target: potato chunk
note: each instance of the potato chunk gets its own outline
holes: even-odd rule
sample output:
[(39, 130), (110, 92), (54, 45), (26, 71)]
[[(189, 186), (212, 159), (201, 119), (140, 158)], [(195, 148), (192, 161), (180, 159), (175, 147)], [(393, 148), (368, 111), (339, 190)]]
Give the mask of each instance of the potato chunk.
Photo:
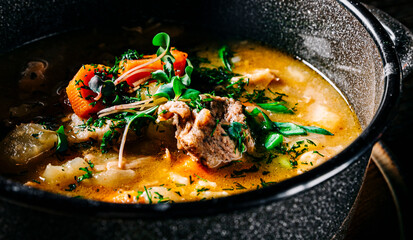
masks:
[(309, 110), (308, 120), (314, 122), (314, 124), (318, 126), (326, 129), (330, 131), (334, 132), (338, 129), (337, 128), (341, 126), (341, 119), (339, 115), (331, 110), (329, 107), (319, 104), (315, 104), (310, 105)]
[(1, 141), (0, 146), (0, 153), (3, 159), (7, 160), (9, 165), (11, 165), (23, 167), (44, 154), (51, 153), (55, 150), (55, 146), (57, 145), (58, 137), (55, 131), (48, 130), (44, 129), (42, 125), (38, 124), (29, 123), (27, 124), (22, 124), (18, 126), (12, 131)]
[(78, 157), (74, 159), (73, 159), (62, 165), (52, 165), (49, 163), (44, 171), (42, 177), (46, 180), (44, 181), (50, 184), (55, 184), (66, 185), (74, 182), (74, 177), (83, 175), (85, 172), (80, 169), (81, 168), (89, 167), (89, 166), (83, 158)]
[(113, 169), (107, 169), (109, 170), (99, 173), (95, 174), (93, 177), (93, 183), (96, 184), (107, 187), (118, 187), (128, 183), (132, 182), (136, 179), (137, 175), (135, 171), (131, 170)]

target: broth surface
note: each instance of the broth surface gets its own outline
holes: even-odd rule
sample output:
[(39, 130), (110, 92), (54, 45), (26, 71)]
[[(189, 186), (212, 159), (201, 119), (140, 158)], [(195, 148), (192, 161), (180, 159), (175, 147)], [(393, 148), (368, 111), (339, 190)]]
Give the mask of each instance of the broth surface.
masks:
[[(348, 146), (362, 132), (357, 118), (339, 92), (317, 73), (300, 61), (272, 48), (254, 42), (220, 39), (207, 33), (193, 31), (180, 27), (154, 24), (143, 29), (135, 28), (125, 28), (114, 33), (103, 30), (90, 30), (64, 34), (34, 42), (0, 58), (0, 66), (9, 66), (1, 80), (1, 88), (5, 92), (0, 97), (3, 102), (0, 113), (3, 120), (2, 134), (3, 138), (19, 123), (49, 124), (52, 132), (62, 125), (70, 144), (70, 149), (60, 154), (43, 154), (37, 159), (29, 161), (28, 167), (17, 174), (5, 172), (8, 176), (29, 186), (69, 196), (121, 203), (154, 203), (192, 201), (221, 197), (261, 188), (301, 174), (326, 161)], [(248, 102), (247, 96), (254, 98), (259, 93), (270, 102), (277, 98), (294, 113), (278, 113), (264, 111), (272, 121), (293, 123), (302, 126), (316, 126), (334, 134), (334, 136), (309, 132), (305, 135), (284, 136), (282, 145), (284, 150), (242, 154), (242, 158), (214, 168), (207, 167), (187, 151), (177, 148), (176, 129), (170, 121), (151, 123), (145, 127), (142, 134), (132, 134), (128, 136), (123, 155), (125, 168), (118, 168), (119, 141), (104, 154), (99, 147), (99, 141), (76, 141), (80, 125), (92, 132), (96, 130), (85, 125), (87, 119), (76, 118), (68, 105), (64, 89), (83, 63), (102, 63), (110, 65), (114, 58), (129, 49), (136, 49), (139, 53), (152, 54), (156, 48), (150, 45), (152, 36), (161, 31), (169, 33), (174, 47), (187, 53), (193, 62), (200, 61), (200, 67), (215, 68), (223, 65), (217, 53), (224, 43), (232, 50), (232, 71), (240, 75), (235, 80), (250, 79), (245, 86), (245, 94), (239, 99), (247, 112), (251, 112), (258, 106), (253, 102)], [(144, 100), (155, 93), (159, 86), (155, 83), (150, 83), (140, 90)], [(37, 79), (43, 73), (41, 84), (28, 88), (24, 80)], [(208, 88), (207, 83), (197, 82), (193, 77), (191, 88)], [(38, 68), (45, 68), (44, 72), (35, 72), (29, 65), (41, 62)], [(266, 76), (274, 76), (273, 80), (265, 81)], [(265, 137), (257, 135), (255, 141)], [(259, 79), (256, 84), (252, 81), (255, 77)], [(38, 139), (38, 135), (30, 134)]]

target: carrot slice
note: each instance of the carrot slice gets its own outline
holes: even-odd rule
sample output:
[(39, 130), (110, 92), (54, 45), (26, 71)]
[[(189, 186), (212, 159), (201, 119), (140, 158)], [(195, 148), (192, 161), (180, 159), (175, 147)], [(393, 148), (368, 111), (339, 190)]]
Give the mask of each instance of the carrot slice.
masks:
[(107, 72), (110, 68), (106, 66), (102, 65), (83, 65), (79, 70), (72, 80), (69, 83), (66, 89), (67, 95), (70, 102), (73, 110), (80, 118), (85, 119), (89, 118), (93, 114), (99, 111), (104, 108), (102, 101), (95, 102), (93, 98), (98, 95), (88, 88), (88, 84), (90, 80), (95, 74), (97, 72)]
[[(119, 63), (119, 76), (131, 69), (135, 67), (146, 63), (157, 57), (155, 54), (153, 55), (147, 55), (143, 56), (143, 59), (133, 60), (124, 60)], [(175, 59), (174, 65), (174, 69), (177, 75), (181, 76), (185, 74), (185, 69), (187, 56), (187, 53), (179, 51), (175, 49), (170, 51)], [(145, 78), (150, 76), (151, 72), (140, 72), (126, 78), (127, 83), (131, 86), (133, 86), (133, 83), (140, 79)], [(163, 63), (159, 60), (143, 68), (161, 70), (163, 69)]]

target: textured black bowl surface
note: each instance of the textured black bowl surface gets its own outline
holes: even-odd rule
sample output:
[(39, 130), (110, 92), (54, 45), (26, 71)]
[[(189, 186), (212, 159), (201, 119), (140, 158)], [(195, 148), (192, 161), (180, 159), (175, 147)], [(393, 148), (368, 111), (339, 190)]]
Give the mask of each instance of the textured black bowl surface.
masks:
[[(88, 226), (95, 231), (86, 235), (103, 236), (137, 236), (163, 236), (168, 233), (175, 238), (205, 236), (204, 238), (259, 236), (271, 238), (330, 238), (341, 224), (357, 194), (372, 145), (379, 139), (394, 112), (400, 89), (401, 73), (399, 61), (392, 41), (386, 31), (375, 17), (363, 6), (355, 1), (338, 0), (334, 1), (246, 1), (241, 5), (234, 1), (211, 1), (204, 3), (194, 3), (190, 1), (177, 1), (168, 6), (166, 1), (154, 3), (140, 3), (124, 1), (120, 3), (87, 1), (68, 1), (39, 3), (28, 1), (5, 1), (0, 4), (0, 51), (7, 51), (34, 39), (96, 23), (109, 23), (108, 13), (118, 16), (122, 15), (124, 21), (138, 22), (149, 14), (153, 17), (171, 19), (178, 22), (193, 20), (191, 24), (207, 25), (215, 31), (226, 31), (270, 44), (291, 54), (298, 55), (328, 75), (344, 92), (355, 109), (365, 130), (349, 147), (322, 165), (309, 172), (263, 189), (233, 196), (200, 202), (153, 205), (124, 205), (69, 198), (27, 187), (0, 176), (0, 195), (6, 202), (0, 204), (0, 212), (7, 217), (2, 219), (4, 228), (25, 222), (24, 226), (33, 233), (52, 224), (69, 235), (74, 234), (72, 222), (76, 222), (76, 229), (87, 231)], [(370, 79), (355, 85), (359, 92), (346, 85), (340, 71), (332, 71), (329, 67), (331, 56), (339, 45), (348, 38), (347, 46), (353, 46), (340, 51), (351, 51), (348, 63), (357, 67), (357, 59), (368, 60), (376, 71), (372, 73)], [(337, 30), (339, 37), (331, 40), (332, 52), (308, 47), (304, 33), (309, 33), (313, 36), (334, 36), (332, 30)], [(363, 49), (364, 43), (373, 56), (358, 55), (358, 48)], [(369, 93), (373, 91), (372, 96), (358, 94), (363, 91)], [(146, 13), (141, 9), (157, 9)], [(50, 216), (50, 212), (63, 214)], [(285, 12), (277, 11), (282, 6)], [(323, 38), (309, 38), (315, 41)], [(355, 33), (355, 29), (362, 29)]]

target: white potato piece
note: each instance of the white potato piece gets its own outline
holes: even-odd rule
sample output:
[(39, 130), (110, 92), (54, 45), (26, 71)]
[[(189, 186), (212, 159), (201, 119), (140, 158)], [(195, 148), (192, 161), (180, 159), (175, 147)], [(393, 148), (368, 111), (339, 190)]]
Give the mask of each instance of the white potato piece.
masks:
[(216, 191), (217, 189), (217, 185), (215, 182), (209, 181), (199, 180), (196, 185), (195, 190), (189, 194), (193, 197), (204, 199), (202, 198), (208, 199), (221, 197), (228, 196), (228, 192), (224, 191)]
[(189, 183), (189, 179), (188, 177), (184, 177), (176, 173), (172, 172), (170, 172), (169, 177), (170, 175), (170, 180), (175, 183), (177, 184), (188, 185)]
[(287, 68), (287, 72), (293, 80), (299, 82), (303, 82), (307, 81), (307, 80), (311, 75), (311, 74), (301, 67), (294, 65), (289, 65)]
[[(229, 195), (228, 192), (224, 191), (205, 191), (196, 194), (197, 196), (198, 197), (202, 199), (204, 198), (207, 199), (217, 198), (224, 197)], [(194, 192), (192, 192), (191, 195), (194, 195)]]
[(134, 182), (134, 180), (137, 176), (136, 172), (132, 170), (124, 170), (112, 168), (102, 172), (93, 174), (93, 180), (92, 180), (94, 185), (99, 185), (107, 187), (118, 187), (129, 183)]
[(341, 123), (341, 119), (339, 115), (338, 114), (333, 112), (330, 108), (324, 105), (315, 103), (309, 106), (308, 111), (307, 120), (311, 122), (314, 122), (315, 125), (319, 127), (324, 128), (334, 133), (335, 130), (340, 127)]
[(55, 148), (57, 144), (58, 138), (57, 133), (54, 131), (44, 129), (42, 125), (39, 124), (30, 123), (19, 125), (4, 138), (0, 143), (0, 154), (2, 158), (7, 160), (9, 164), (16, 165), (22, 167), (28, 164), (32, 161), (43, 155), (48, 153), (52, 153)]
[(156, 203), (169, 202), (171, 201), (176, 202), (180, 202), (184, 200), (183, 198), (176, 193), (172, 191), (169, 191), (167, 188), (163, 187), (150, 187), (140, 195), (140, 199), (144, 199), (145, 203), (151, 203), (149, 202)]
[(50, 184), (55, 184), (66, 185), (70, 184), (74, 182), (75, 176), (82, 176), (86, 172), (78, 168), (84, 168), (89, 166), (83, 158), (78, 157), (62, 165), (52, 165), (49, 163), (46, 168), (42, 175), (44, 181)]

